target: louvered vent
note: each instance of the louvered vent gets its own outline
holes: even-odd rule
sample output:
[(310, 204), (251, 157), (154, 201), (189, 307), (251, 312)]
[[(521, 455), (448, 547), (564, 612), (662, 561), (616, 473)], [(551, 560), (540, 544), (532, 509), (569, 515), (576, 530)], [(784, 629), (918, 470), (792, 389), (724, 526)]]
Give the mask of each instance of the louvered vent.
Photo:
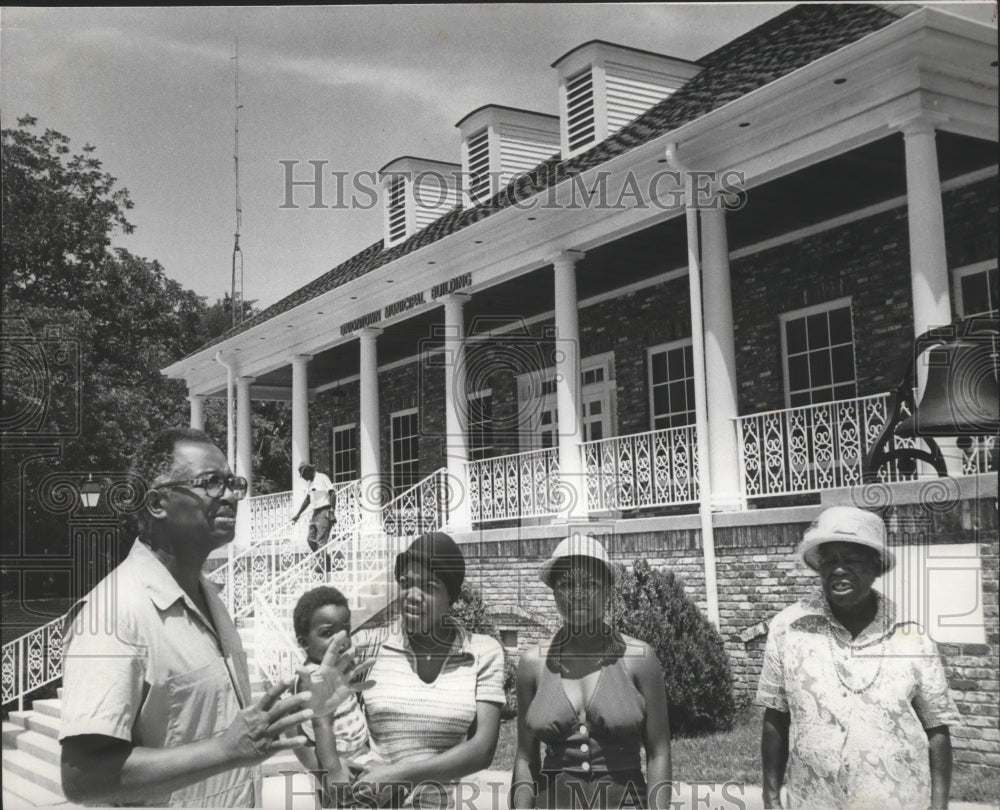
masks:
[(482, 205), (507, 186), (517, 176), (531, 171), (560, 151), (559, 117), (542, 113), (497, 105), (484, 105), (471, 112), (457, 123), (462, 139), (464, 203), (470, 206)]
[(479, 133), (469, 138), (467, 143), (468, 153), (468, 190), (473, 203), (483, 202), (491, 196), (490, 177), (489, 130), (485, 129)]
[(553, 63), (560, 77), (560, 107), (562, 120), (561, 143), (563, 157), (567, 158), (586, 150), (610, 137), (671, 94), (702, 69), (697, 64), (662, 55), (597, 40), (593, 40), (569, 51)]
[(394, 243), (400, 240), (406, 236), (406, 209), (405, 200), (406, 182), (404, 177), (396, 176), (390, 182), (388, 197), (388, 228), (389, 242)]
[(568, 80), (566, 86), (567, 128), (569, 149), (574, 151), (595, 140), (595, 123), (593, 73), (590, 68)]

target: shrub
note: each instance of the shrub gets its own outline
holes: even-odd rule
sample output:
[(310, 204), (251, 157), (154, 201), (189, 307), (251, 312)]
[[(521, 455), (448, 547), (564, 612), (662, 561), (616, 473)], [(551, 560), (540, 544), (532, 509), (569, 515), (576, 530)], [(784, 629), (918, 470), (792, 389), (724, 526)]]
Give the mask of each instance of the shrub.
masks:
[[(489, 636), (500, 642), (500, 633), (492, 619), (480, 594), (464, 584), (458, 598), (451, 607), (450, 615), (468, 631)], [(501, 711), (501, 716), (506, 719), (515, 717), (517, 713), (516, 690), (516, 665), (504, 648), (504, 690), (506, 698), (506, 704)]]
[(672, 571), (653, 569), (646, 560), (639, 559), (619, 579), (612, 596), (611, 607), (617, 629), (648, 643), (656, 653), (664, 673), (671, 731), (679, 735), (693, 735), (731, 729), (736, 715), (732, 674), (721, 636), (693, 602), (686, 596), (681, 582)]

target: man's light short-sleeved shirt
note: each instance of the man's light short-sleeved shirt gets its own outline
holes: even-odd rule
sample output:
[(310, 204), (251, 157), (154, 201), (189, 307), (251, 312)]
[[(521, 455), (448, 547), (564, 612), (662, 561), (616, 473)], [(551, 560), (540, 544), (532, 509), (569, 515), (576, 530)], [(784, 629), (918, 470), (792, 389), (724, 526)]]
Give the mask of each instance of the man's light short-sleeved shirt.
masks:
[(329, 477), (320, 472), (316, 471), (312, 480), (309, 484), (310, 503), (314, 510), (323, 507), (331, 506), (330, 491), (334, 487)]
[(789, 756), (786, 774), (790, 806), (797, 808), (904, 810), (928, 806), (930, 795), (928, 744), (925, 729), (959, 724), (962, 720), (948, 691), (947, 680), (934, 642), (913, 623), (897, 621), (894, 604), (879, 593), (874, 621), (855, 638), (833, 617), (822, 589), (817, 589), (810, 597), (781, 611), (770, 624), (757, 698), (762, 706), (790, 714)]
[[(203, 578), (202, 589), (210, 610), (210, 625), (151, 549), (137, 540), (127, 558), (74, 608), (66, 634), (60, 740), (79, 735), (102, 735), (131, 742), (135, 746), (159, 748), (174, 747), (219, 735), (227, 729), (251, 697), (246, 655), (235, 627), (213, 585)], [(143, 803), (153, 806), (253, 807), (259, 769), (238, 767), (174, 792), (143, 797)]]

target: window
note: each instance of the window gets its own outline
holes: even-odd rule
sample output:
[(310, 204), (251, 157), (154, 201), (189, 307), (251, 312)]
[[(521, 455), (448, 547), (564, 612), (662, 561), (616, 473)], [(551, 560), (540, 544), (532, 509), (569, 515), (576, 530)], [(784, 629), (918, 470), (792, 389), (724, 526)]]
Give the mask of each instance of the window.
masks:
[[(616, 390), (614, 379), (614, 352), (610, 352), (581, 359), (581, 428), (583, 441), (595, 441), (615, 435)], [(523, 449), (558, 447), (559, 427), (555, 369), (551, 367), (543, 371), (522, 375), (518, 379), (520, 412), (523, 416), (521, 443)]]
[(693, 352), (691, 339), (684, 339), (648, 349), (648, 367), (651, 423), (654, 430), (694, 424), (696, 418), (694, 389)]
[(518, 645), (518, 631), (515, 629), (500, 629), (501, 643), (504, 647), (511, 649), (516, 649)]
[(997, 317), (1000, 307), (998, 303), (998, 268), (996, 259), (952, 270), (953, 274), (956, 299), (956, 310), (961, 317), (980, 316), (988, 316)]
[(781, 315), (782, 350), (785, 368), (786, 406), (793, 407), (855, 398), (857, 394), (851, 303), (850, 297)]
[(490, 389), (469, 395), (468, 404), (468, 455), (470, 460), (479, 460), (487, 457), (491, 454), (493, 447), (493, 416), (492, 393)]
[(416, 409), (391, 415), (391, 478), (393, 490), (398, 493), (404, 491), (419, 482), (418, 417)]
[(356, 423), (333, 428), (331, 439), (331, 453), (333, 476), (333, 483), (345, 483), (359, 478), (358, 466), (357, 433)]

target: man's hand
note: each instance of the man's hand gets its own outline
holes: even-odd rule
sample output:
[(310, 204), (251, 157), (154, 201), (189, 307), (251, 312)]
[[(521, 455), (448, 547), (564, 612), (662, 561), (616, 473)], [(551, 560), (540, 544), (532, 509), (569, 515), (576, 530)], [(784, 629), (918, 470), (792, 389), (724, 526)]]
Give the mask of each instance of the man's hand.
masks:
[(280, 682), (270, 689), (258, 703), (241, 711), (221, 737), (221, 743), (231, 756), (234, 763), (255, 764), (266, 759), (278, 751), (300, 747), (308, 742), (304, 736), (283, 737), (282, 733), (313, 718), (313, 711), (307, 707), (312, 697), (308, 691), (279, 700), (280, 695), (288, 689), (290, 682)]
[(350, 640), (346, 631), (342, 630), (333, 637), (317, 670), (310, 672), (303, 667), (298, 670), (301, 679), (308, 687), (311, 698), (307, 704), (317, 718), (334, 712), (352, 693), (363, 691), (374, 685), (373, 680), (357, 684), (350, 683), (354, 678), (371, 668), (375, 664), (375, 659), (371, 659), (359, 665), (354, 666), (354, 657), (350, 650)]
[(300, 515), (296, 515), (291, 518), (291, 522), (293, 525), (296, 524), (297, 520), (299, 519)]

